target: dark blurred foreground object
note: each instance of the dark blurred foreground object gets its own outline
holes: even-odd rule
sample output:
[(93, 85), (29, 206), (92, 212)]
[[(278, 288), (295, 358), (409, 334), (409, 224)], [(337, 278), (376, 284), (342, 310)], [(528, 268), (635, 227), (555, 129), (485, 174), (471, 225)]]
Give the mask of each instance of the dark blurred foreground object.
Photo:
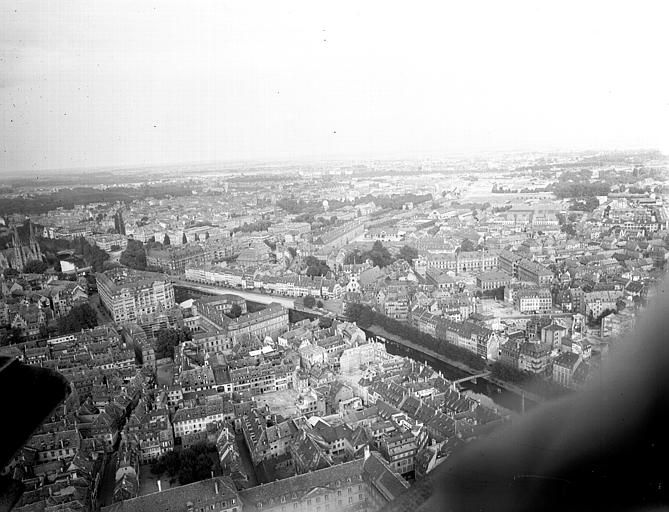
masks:
[(669, 288), (666, 280), (660, 287), (657, 301), (647, 311), (640, 326), (615, 348), (613, 358), (590, 387), (567, 398), (546, 404), (488, 438), (474, 442), (447, 460), (383, 510), (387, 512), (455, 511), (460, 512), (493, 511), (497, 512), (622, 510), (629, 511), (669, 510)]
[[(66, 398), (70, 391), (69, 383), (61, 374), (55, 371), (34, 366), (25, 365), (12, 358), (0, 357), (0, 418), (0, 469), (5, 467), (16, 453), (30, 437), (34, 431), (52, 412), (58, 404)], [(23, 489), (21, 483), (6, 476), (0, 478), (0, 511), (10, 510), (20, 497)]]

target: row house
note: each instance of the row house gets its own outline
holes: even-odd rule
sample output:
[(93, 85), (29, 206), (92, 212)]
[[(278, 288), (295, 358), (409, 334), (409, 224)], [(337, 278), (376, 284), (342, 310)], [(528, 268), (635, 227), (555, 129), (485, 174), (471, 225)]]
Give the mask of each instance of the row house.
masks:
[(231, 421), (235, 419), (234, 409), (229, 402), (219, 402), (210, 404), (180, 409), (176, 411), (173, 419), (174, 433), (177, 438), (194, 433), (207, 431), (208, 424)]

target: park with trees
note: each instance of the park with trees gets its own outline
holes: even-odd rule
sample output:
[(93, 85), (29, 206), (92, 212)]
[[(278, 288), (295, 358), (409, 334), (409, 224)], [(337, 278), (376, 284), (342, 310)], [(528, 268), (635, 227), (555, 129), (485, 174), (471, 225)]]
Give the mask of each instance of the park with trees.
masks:
[(210, 478), (212, 474), (220, 474), (221, 470), (216, 447), (213, 443), (204, 442), (195, 444), (190, 447), (178, 451), (172, 451), (164, 454), (156, 461), (151, 465), (151, 472), (155, 475), (161, 476), (166, 473), (169, 478), (171, 483), (178, 481), (179, 485), (184, 485), (194, 482)]

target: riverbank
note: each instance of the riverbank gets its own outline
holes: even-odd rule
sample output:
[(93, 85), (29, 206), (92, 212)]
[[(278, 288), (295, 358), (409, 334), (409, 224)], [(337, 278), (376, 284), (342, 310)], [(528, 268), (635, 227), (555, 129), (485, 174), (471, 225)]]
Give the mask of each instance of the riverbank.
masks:
[[(447, 365), (455, 368), (469, 375), (477, 375), (481, 373), (481, 370), (475, 369), (460, 361), (451, 359), (430, 349), (426, 348), (411, 341), (386, 331), (378, 325), (374, 324), (366, 329), (372, 335), (381, 337), (392, 342), (403, 346), (430, 357)], [(512, 383), (506, 382), (492, 376), (487, 376), (483, 379), (501, 388), (537, 403), (545, 402), (546, 398), (526, 390)]]
[(443, 362), (460, 370), (468, 374), (473, 375), (481, 373), (481, 371), (473, 368), (463, 362), (451, 359), (430, 349), (424, 347), (404, 338), (388, 332), (381, 327), (373, 323), (369, 328), (365, 329), (373, 335), (382, 337), (393, 342), (407, 346), (419, 352), (421, 352), (433, 358)]

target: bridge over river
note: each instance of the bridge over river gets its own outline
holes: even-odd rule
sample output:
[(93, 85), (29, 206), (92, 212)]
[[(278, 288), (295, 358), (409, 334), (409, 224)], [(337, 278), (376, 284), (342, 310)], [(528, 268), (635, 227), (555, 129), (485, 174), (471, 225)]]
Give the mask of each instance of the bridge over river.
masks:
[(249, 301), (263, 304), (278, 303), (287, 308), (292, 309), (296, 309), (295, 301), (289, 297), (280, 296), (249, 290), (238, 288), (230, 288), (204, 284), (176, 278), (169, 278), (172, 283), (176, 286), (208, 294), (219, 295), (233, 294), (241, 297)]
[[(543, 398), (530, 392), (526, 391), (515, 385), (494, 378), (487, 369), (478, 369), (472, 368), (462, 362), (449, 359), (441, 354), (430, 350), (411, 341), (389, 333), (374, 324), (366, 330), (368, 334), (377, 337), (382, 342), (405, 348), (416, 354), (421, 354), (459, 371), (461, 376), (454, 380), (458, 383), (463, 384), (468, 383), (487, 382), (505, 390), (531, 402), (536, 403), (544, 402)], [(186, 280), (173, 276), (165, 276), (176, 286), (202, 293), (216, 295), (235, 294), (249, 301), (263, 304), (278, 303), (287, 308), (298, 311), (302, 311), (310, 315), (334, 317), (333, 313), (327, 314), (315, 309), (305, 308), (290, 297), (279, 296), (252, 290), (209, 285)]]

